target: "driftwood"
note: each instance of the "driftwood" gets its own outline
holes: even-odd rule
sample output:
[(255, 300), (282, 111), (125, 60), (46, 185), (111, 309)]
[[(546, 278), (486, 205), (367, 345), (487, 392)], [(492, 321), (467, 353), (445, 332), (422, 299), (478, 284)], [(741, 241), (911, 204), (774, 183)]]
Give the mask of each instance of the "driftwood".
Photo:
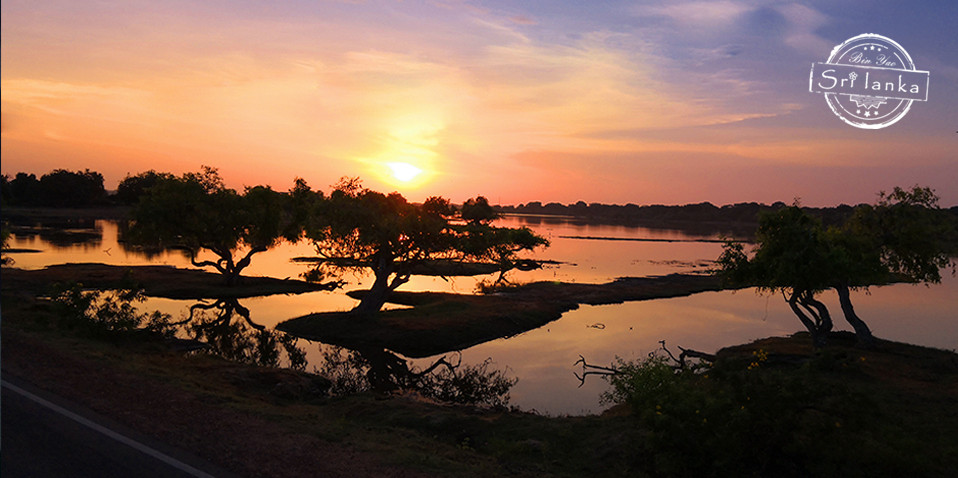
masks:
[(583, 355), (579, 355), (580, 359), (573, 364), (574, 365), (582, 364), (582, 374), (575, 372), (573, 372), (576, 377), (580, 382), (579, 389), (584, 385), (586, 379), (589, 375), (610, 376), (618, 374), (620, 372), (613, 366), (606, 367), (590, 364), (589, 365)]
[[(673, 368), (677, 370), (684, 370), (693, 367), (686, 359), (696, 359), (714, 364), (715, 359), (715, 355), (681, 347), (677, 347), (682, 351), (677, 358), (667, 347), (664, 340), (660, 341), (661, 348), (674, 363)], [(604, 366), (589, 364), (583, 356), (579, 354), (579, 360), (572, 365), (582, 365), (582, 373), (573, 372), (576, 377), (580, 382), (579, 388), (583, 386), (587, 377), (591, 375), (606, 376), (613, 376), (622, 373), (614, 365)], [(657, 350), (649, 353), (650, 357), (655, 355)]]
[(677, 359), (667, 348), (664, 340), (660, 341), (661, 349), (667, 353), (671, 360), (672, 360), (678, 364), (676, 368), (681, 369), (687, 368), (686, 359), (689, 358), (693, 358), (703, 360), (711, 363), (715, 361), (715, 355), (697, 351), (692, 349), (686, 349), (680, 346), (677, 347), (682, 351)]

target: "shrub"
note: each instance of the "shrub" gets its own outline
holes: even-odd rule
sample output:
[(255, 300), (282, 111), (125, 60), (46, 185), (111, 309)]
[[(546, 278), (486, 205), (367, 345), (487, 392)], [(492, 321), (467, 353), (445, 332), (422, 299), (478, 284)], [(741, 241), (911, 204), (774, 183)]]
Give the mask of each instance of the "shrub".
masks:
[(81, 284), (75, 283), (67, 286), (55, 285), (51, 298), (55, 310), (63, 325), (82, 330), (94, 336), (114, 337), (119, 333), (129, 333), (139, 331), (146, 331), (153, 334), (168, 335), (173, 334), (169, 325), (171, 317), (158, 311), (147, 313), (140, 313), (134, 304), (145, 300), (142, 290), (136, 289), (110, 290), (112, 291), (84, 290)]
[(848, 446), (841, 437), (848, 420), (854, 420), (863, 414), (851, 412), (852, 403), (861, 404), (862, 400), (848, 400), (851, 394), (832, 383), (825, 384), (810, 366), (784, 369), (767, 365), (767, 354), (758, 350), (750, 360), (733, 364), (718, 364), (714, 366), (676, 367), (666, 357), (656, 354), (636, 362), (618, 361), (615, 373), (607, 377), (611, 387), (602, 397), (605, 402), (628, 404), (638, 425), (651, 431), (638, 446), (643, 462), (635, 465), (657, 476), (801, 476), (821, 467), (828, 450)]

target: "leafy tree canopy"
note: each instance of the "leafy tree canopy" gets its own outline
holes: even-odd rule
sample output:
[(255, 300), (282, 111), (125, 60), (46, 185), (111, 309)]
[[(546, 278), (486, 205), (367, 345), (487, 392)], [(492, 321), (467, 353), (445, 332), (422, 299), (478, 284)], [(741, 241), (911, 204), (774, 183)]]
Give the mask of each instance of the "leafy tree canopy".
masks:
[(62, 169), (57, 169), (38, 178), (34, 174), (18, 173), (12, 180), (8, 180), (4, 177), (3, 199), (12, 205), (33, 206), (68, 207), (82, 207), (100, 204), (105, 201), (106, 195), (103, 176), (99, 173), (88, 169), (74, 172)]
[(478, 197), (469, 199), (462, 204), (460, 211), (461, 218), (471, 224), (487, 224), (497, 219), (499, 215), (484, 196), (476, 196)]
[[(306, 228), (306, 236), (313, 241), (320, 256), (328, 260), (325, 264), (340, 268), (347, 267), (370, 268), (375, 276), (374, 284), (356, 309), (357, 314), (380, 311), (389, 292), (409, 281), (414, 266), (427, 260), (438, 259), (471, 260), (506, 259), (523, 250), (529, 250), (548, 243), (527, 229), (498, 228), (488, 225), (489, 214), (477, 214), (464, 219), (445, 198), (431, 197), (421, 204), (409, 203), (400, 193), (385, 194), (363, 188), (357, 179), (344, 178), (327, 198), (316, 202), (313, 215)], [(477, 199), (472, 202), (478, 208), (488, 201)]]
[(950, 228), (938, 207), (938, 198), (931, 189), (916, 186), (909, 190), (896, 187), (891, 194), (881, 193), (877, 204), (859, 206), (844, 224), (824, 228), (820, 222), (796, 205), (763, 214), (760, 220), (753, 257), (749, 258), (740, 243), (728, 243), (718, 261), (721, 275), (730, 282), (740, 285), (753, 285), (765, 290), (782, 292), (793, 311), (810, 331), (816, 344), (821, 345), (832, 326), (827, 307), (814, 297), (820, 292), (832, 288), (836, 289), (844, 316), (853, 327), (860, 341), (867, 346), (873, 339), (870, 330), (854, 311), (850, 296), (851, 290), (902, 278), (913, 282), (940, 282), (940, 268), (948, 266), (951, 262), (946, 252)]
[(154, 169), (134, 175), (127, 175), (119, 184), (115, 194), (114, 199), (121, 204), (130, 205), (135, 204), (144, 193), (162, 181), (175, 178), (171, 173), (158, 173)]
[[(274, 191), (268, 187), (260, 186), (248, 188), (241, 194), (225, 187), (216, 169), (205, 167), (199, 172), (185, 174), (181, 177), (162, 177), (143, 196), (135, 209), (126, 238), (134, 243), (147, 246), (184, 249), (189, 253), (193, 264), (198, 267), (213, 267), (225, 276), (227, 283), (235, 283), (243, 269), (249, 265), (253, 254), (265, 251), (283, 240), (295, 241), (301, 237), (301, 225), (296, 222), (297, 217), (291, 206), (290, 195)], [(198, 261), (197, 257), (201, 250), (210, 251), (218, 257), (213, 261)]]
[[(894, 274), (910, 281), (936, 283), (941, 281), (941, 269), (949, 266), (951, 262), (947, 252), (949, 243), (955, 239), (948, 236), (955, 233), (938, 204), (939, 199), (932, 189), (915, 186), (909, 190), (897, 187), (890, 193), (881, 192), (876, 206), (860, 206), (841, 231), (845, 235), (857, 239), (858, 249), (850, 248), (858, 254), (853, 259), (870, 266), (864, 273), (889, 275)], [(865, 255), (860, 251), (865, 248)]]
[(777, 211), (764, 213), (760, 217), (753, 257), (749, 260), (741, 243), (727, 243), (718, 261), (720, 272), (724, 279), (735, 285), (754, 285), (761, 290), (781, 292), (793, 312), (809, 331), (816, 345), (823, 345), (827, 334), (834, 327), (826, 306), (815, 298), (818, 293), (828, 288), (832, 266), (829, 249), (820, 222), (806, 213), (799, 206), (795, 205)]

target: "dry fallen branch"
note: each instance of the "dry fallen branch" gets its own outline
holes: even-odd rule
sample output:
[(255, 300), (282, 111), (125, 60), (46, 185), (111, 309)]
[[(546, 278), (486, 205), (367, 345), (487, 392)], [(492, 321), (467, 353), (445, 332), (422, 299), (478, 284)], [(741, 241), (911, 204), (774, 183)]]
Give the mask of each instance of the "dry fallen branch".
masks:
[[(682, 351), (677, 358), (667, 347), (664, 340), (660, 341), (661, 348), (675, 364), (673, 368), (677, 370), (694, 369), (699, 368), (699, 364), (686, 362), (689, 359), (697, 359), (704, 362), (713, 363), (715, 360), (715, 355), (681, 347), (677, 347)], [(621, 373), (612, 363), (609, 367), (589, 364), (581, 354), (578, 361), (573, 364), (582, 366), (582, 373), (573, 372), (575, 376), (580, 382), (580, 388), (584, 385), (586, 378), (591, 375), (606, 376), (612, 376)], [(657, 350), (649, 353), (650, 358), (656, 354)]]

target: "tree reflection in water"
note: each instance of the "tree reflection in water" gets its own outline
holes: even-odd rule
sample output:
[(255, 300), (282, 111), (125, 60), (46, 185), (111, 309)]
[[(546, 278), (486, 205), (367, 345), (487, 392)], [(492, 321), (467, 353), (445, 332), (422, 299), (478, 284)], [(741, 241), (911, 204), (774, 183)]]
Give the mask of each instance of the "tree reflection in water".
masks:
[(171, 253), (176, 254), (185, 259), (190, 258), (189, 253), (186, 249), (179, 247), (160, 246), (156, 245), (136, 243), (129, 239), (131, 225), (130, 221), (125, 220), (123, 221), (117, 221), (117, 241), (121, 249), (128, 254), (140, 257), (149, 262)]
[(285, 366), (298, 370), (304, 370), (307, 364), (305, 351), (297, 345), (298, 339), (279, 331), (274, 331), (254, 322), (250, 318), (250, 310), (244, 307), (234, 298), (216, 299), (213, 303), (202, 301), (190, 307), (189, 316), (184, 320), (170, 324), (190, 338), (205, 343), (204, 352), (234, 361), (253, 365), (273, 367)]
[(415, 391), (428, 398), (451, 403), (497, 406), (508, 406), (509, 392), (519, 379), (507, 377), (503, 371), (489, 368), (493, 363), (490, 358), (476, 365), (461, 365), (461, 355), (457, 353), (455, 363), (443, 356), (424, 369), (413, 366), (405, 359), (383, 348), (372, 346), (353, 350), (329, 345), (323, 352), (324, 364), (316, 371), (333, 382), (331, 393), (345, 395), (368, 391), (387, 393), (402, 391)]
[(101, 225), (96, 220), (81, 218), (44, 218), (38, 219), (13, 216), (7, 219), (10, 232), (19, 239), (24, 240), (36, 238), (51, 245), (54, 249), (62, 249), (79, 246), (85, 249), (95, 249), (100, 247), (103, 239), (103, 231)]
[[(341, 395), (370, 391), (389, 393), (400, 391), (415, 391), (427, 398), (450, 403), (485, 405), (499, 407), (508, 405), (510, 391), (519, 379), (507, 377), (503, 371), (491, 368), (491, 358), (474, 365), (463, 365), (461, 354), (455, 353), (455, 364), (444, 355), (425, 368), (416, 367), (403, 358), (379, 346), (367, 346), (354, 350), (333, 346), (323, 346), (324, 359), (321, 367), (312, 370), (332, 382), (330, 393)], [(306, 353), (298, 344), (299, 339), (279, 331), (272, 330), (251, 320), (250, 311), (233, 298), (199, 302), (191, 306), (187, 318), (173, 322), (168, 315), (153, 313), (148, 329), (171, 339), (178, 336), (180, 341), (188, 343), (179, 350), (196, 350), (240, 363), (269, 367), (287, 367), (297, 370), (305, 370), (307, 363)], [(128, 304), (135, 299), (124, 296), (119, 298), (126, 307), (104, 306), (100, 304), (94, 313), (97, 320), (115, 320), (136, 312)], [(98, 300), (99, 293), (85, 295), (76, 285), (66, 303), (86, 316), (90, 305)], [(139, 327), (144, 319), (137, 315), (133, 328)], [(105, 310), (105, 319), (99, 316)]]

